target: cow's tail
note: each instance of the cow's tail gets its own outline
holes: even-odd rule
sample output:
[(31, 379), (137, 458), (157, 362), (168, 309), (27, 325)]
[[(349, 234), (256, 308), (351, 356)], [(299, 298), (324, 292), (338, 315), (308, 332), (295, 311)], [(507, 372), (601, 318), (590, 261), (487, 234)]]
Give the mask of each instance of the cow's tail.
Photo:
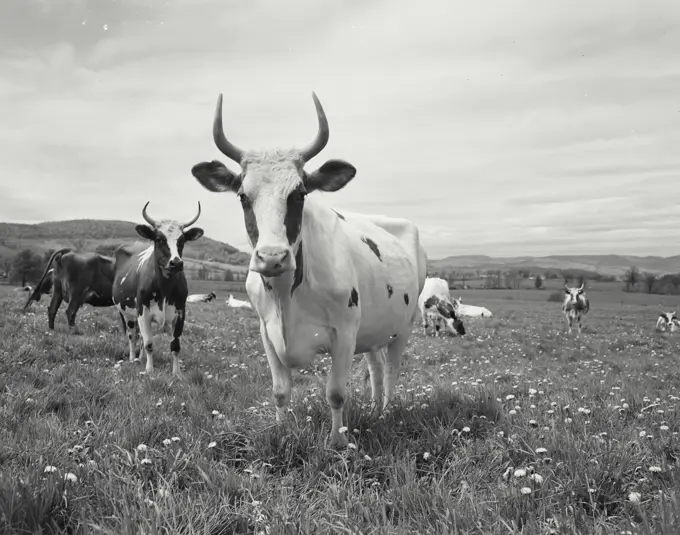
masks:
[(48, 262), (46, 266), (43, 274), (40, 280), (36, 285), (34, 289), (30, 294), (25, 305), (24, 304), (23, 310), (25, 311), (33, 300), (38, 301), (40, 297), (40, 289), (43, 283), (46, 276), (50, 269), (53, 262), (57, 256), (60, 256), (68, 252), (70, 252), (70, 248), (64, 248), (53, 253)]

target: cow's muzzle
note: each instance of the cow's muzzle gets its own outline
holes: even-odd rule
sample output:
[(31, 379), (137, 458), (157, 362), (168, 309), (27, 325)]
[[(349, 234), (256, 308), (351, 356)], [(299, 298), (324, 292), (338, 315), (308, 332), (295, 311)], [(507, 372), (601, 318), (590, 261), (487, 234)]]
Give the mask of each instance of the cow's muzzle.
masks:
[(286, 248), (272, 247), (264, 246), (258, 248), (252, 253), (249, 270), (256, 272), (268, 277), (277, 277), (284, 273), (295, 269), (294, 259), (290, 249)]

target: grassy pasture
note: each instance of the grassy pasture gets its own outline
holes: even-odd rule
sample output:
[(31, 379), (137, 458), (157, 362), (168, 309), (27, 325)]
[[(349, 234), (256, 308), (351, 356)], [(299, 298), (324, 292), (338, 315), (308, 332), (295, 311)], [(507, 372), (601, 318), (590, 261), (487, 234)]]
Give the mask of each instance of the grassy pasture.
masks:
[(654, 333), (658, 304), (675, 305), (673, 297), (620, 293), (620, 284), (590, 288), (591, 307), (581, 338), (566, 335), (560, 304), (546, 299), (561, 283), (544, 290), (453, 291), (469, 303), (487, 306), (495, 314), (491, 320), (467, 320), (467, 337), (425, 338), (416, 326), (402, 364), (398, 399), (384, 416), (368, 411), (370, 391), (357, 357), (346, 414), (351, 448), (339, 454), (324, 447), (331, 421), (324, 394), (328, 356), (294, 376), (291, 422), (277, 427), (270, 398), (271, 380), (254, 311), (228, 309), (224, 302), (232, 286), (227, 283), (192, 283), (192, 294), (216, 289), (218, 302), (191, 305), (182, 342), (185, 382), (170, 375), (169, 335), (157, 335), (157, 347), (164, 348), (152, 377), (143, 374), (143, 364), (125, 362), (127, 346), (114, 311), (83, 308), (76, 321), (81, 333), (69, 336), (62, 306), (55, 333), (47, 333), (46, 298), (22, 315), (25, 293), (0, 288), (0, 533), (170, 533), (174, 534), (279, 533), (680, 533), (680, 355), (680, 336)]

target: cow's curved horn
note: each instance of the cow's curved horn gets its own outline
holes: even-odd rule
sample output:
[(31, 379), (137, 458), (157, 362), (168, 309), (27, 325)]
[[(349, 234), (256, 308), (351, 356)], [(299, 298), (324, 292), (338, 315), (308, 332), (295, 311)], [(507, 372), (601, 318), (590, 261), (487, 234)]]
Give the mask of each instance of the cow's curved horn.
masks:
[(150, 202), (148, 200), (144, 207), (142, 213), (143, 218), (151, 225), (154, 227), (158, 227), (158, 223), (148, 215), (147, 211), (147, 207)]
[(583, 291), (584, 287), (585, 282), (584, 284), (583, 282), (579, 288), (579, 291)]
[(329, 128), (328, 121), (322, 106), (318, 98), (314, 92), (312, 92), (312, 98), (313, 98), (317, 114), (318, 122), (318, 131), (315, 140), (308, 146), (301, 150), (301, 159), (306, 162), (310, 160), (324, 149), (329, 139)]
[(198, 203), (198, 212), (196, 216), (191, 220), (188, 222), (181, 225), (182, 230), (183, 229), (195, 223), (198, 219), (201, 213), (201, 209), (200, 200)]
[(213, 124), (213, 139), (218, 149), (227, 157), (240, 164), (243, 156), (243, 151), (228, 141), (224, 133), (222, 118), (222, 105), (223, 95), (220, 93), (218, 97)]

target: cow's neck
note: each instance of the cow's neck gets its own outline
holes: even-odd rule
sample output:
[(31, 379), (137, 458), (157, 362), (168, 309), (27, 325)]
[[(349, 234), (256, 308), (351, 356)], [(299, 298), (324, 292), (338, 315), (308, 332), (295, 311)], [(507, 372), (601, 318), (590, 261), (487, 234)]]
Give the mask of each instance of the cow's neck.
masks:
[(182, 270), (176, 273), (169, 273), (165, 276), (163, 268), (154, 263), (154, 286), (157, 293), (159, 301), (167, 300), (170, 296), (173, 290), (177, 285), (177, 283), (184, 274)]

